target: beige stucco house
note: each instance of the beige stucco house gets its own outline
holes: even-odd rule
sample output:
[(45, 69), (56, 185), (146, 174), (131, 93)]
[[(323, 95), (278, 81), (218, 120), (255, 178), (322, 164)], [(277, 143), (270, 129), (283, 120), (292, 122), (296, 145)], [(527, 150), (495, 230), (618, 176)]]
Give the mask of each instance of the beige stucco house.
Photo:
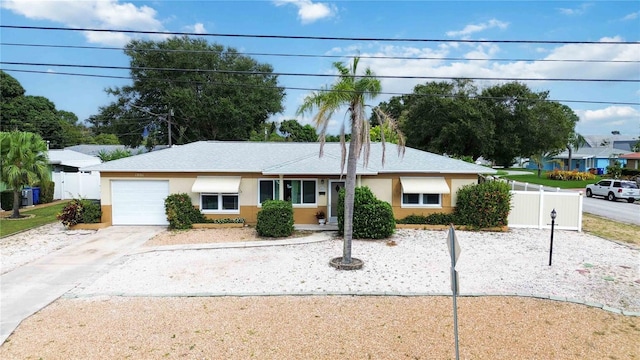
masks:
[[(338, 190), (344, 186), (345, 178), (341, 174), (341, 147), (339, 143), (325, 143), (323, 156), (319, 157), (320, 143), (286, 143), (201, 141), (83, 168), (82, 171), (101, 171), (101, 202), (104, 222), (116, 225), (167, 225), (163, 201), (169, 194), (188, 193), (193, 203), (209, 218), (227, 218), (242, 217), (249, 223), (255, 223), (263, 201), (271, 199), (289, 200), (293, 203), (294, 221), (298, 224), (316, 223), (315, 212), (323, 210), (330, 221), (336, 221)], [(372, 143), (368, 167), (359, 165), (357, 173), (357, 185), (369, 187), (379, 199), (390, 202), (397, 219), (412, 214), (429, 214), (435, 212), (452, 212), (455, 206), (457, 188), (478, 182), (478, 174), (496, 172), (489, 168), (407, 147), (403, 156), (398, 156), (396, 145), (386, 144), (385, 164), (382, 164), (382, 143)]]

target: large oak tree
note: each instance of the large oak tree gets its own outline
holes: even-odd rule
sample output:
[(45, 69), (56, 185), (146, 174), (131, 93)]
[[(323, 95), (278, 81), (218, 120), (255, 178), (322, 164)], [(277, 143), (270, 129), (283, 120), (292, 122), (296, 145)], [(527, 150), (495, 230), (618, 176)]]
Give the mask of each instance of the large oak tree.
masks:
[(279, 86), (271, 65), (261, 63), (230, 48), (217, 44), (210, 44), (203, 38), (175, 37), (162, 41), (152, 41), (134, 40), (126, 46), (125, 53), (130, 59), (130, 73), (133, 81), (131, 85), (108, 89), (108, 93), (117, 98), (113, 103), (100, 109), (100, 113), (89, 119), (98, 133), (105, 132), (115, 133), (125, 145), (135, 146), (142, 144), (144, 134), (148, 134), (152, 144), (185, 143), (200, 140), (248, 140), (252, 133), (263, 131), (263, 125), (270, 116), (281, 111), (284, 89)]

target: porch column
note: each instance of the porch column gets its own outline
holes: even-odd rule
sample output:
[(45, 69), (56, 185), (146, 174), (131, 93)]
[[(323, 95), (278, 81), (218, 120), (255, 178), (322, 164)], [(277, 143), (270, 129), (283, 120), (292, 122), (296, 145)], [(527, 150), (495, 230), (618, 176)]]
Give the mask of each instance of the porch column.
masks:
[(284, 200), (284, 175), (280, 174), (282, 175), (279, 175), (279, 200)]

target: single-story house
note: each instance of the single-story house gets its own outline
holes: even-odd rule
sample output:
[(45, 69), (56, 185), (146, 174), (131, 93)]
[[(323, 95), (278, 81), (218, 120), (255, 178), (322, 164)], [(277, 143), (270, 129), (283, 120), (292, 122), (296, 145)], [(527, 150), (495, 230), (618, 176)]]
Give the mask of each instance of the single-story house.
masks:
[[(586, 172), (592, 168), (599, 169), (598, 171), (604, 173), (607, 166), (613, 165), (614, 161), (619, 161), (622, 167), (627, 162), (621, 156), (630, 152), (628, 151), (613, 148), (609, 146), (605, 147), (590, 147), (586, 146), (572, 151), (571, 164), (569, 164), (569, 152), (565, 151), (545, 161), (543, 169), (549, 171), (556, 169), (571, 170), (576, 170), (582, 172)], [(537, 164), (530, 162), (528, 166), (529, 169), (537, 169)], [(562, 167), (557, 161), (562, 161)]]
[(99, 164), (102, 162), (98, 157), (89, 155), (68, 149), (50, 149), (48, 152), (49, 163), (51, 166), (53, 172), (78, 172), (80, 168)]
[[(120, 150), (121, 151), (130, 151), (132, 155), (136, 155), (148, 152), (147, 148), (143, 146), (133, 148), (123, 145), (111, 145), (89, 144), (81, 144), (67, 147), (64, 149), (71, 150), (96, 157), (102, 152), (109, 153)], [(152, 151), (160, 150), (169, 147), (166, 145), (158, 145), (153, 148)]]
[[(295, 223), (302, 224), (316, 223), (315, 213), (320, 210), (326, 212), (329, 223), (337, 220), (337, 193), (345, 184), (345, 176), (341, 174), (341, 147), (339, 143), (325, 143), (323, 156), (319, 157), (320, 143), (289, 143), (201, 141), (117, 160), (81, 169), (87, 171), (99, 171), (101, 179), (101, 203), (103, 214), (102, 221), (115, 225), (167, 224), (163, 201), (169, 194), (188, 193), (193, 203), (209, 218), (224, 218), (243, 217), (247, 223), (255, 223), (263, 201), (273, 199), (289, 200), (293, 203)], [(391, 204), (397, 219), (412, 214), (428, 214), (436, 212), (452, 212), (456, 203), (456, 192), (461, 186), (478, 183), (478, 174), (495, 174), (493, 169), (407, 147), (403, 156), (398, 156), (396, 144), (386, 144), (385, 165), (381, 163), (383, 151), (381, 143), (372, 143), (368, 167), (363, 167), (361, 158), (357, 171), (357, 186), (369, 186), (378, 198)]]
[(635, 153), (631, 153), (625, 154), (620, 156), (620, 159), (622, 159), (626, 161), (626, 163), (625, 167), (629, 169), (640, 169), (640, 152), (633, 152)]

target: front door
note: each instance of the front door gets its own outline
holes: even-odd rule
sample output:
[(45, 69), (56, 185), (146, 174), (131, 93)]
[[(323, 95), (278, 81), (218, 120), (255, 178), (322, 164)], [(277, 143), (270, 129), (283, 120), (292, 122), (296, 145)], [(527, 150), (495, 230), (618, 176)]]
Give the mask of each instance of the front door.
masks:
[(338, 195), (340, 189), (344, 188), (345, 184), (345, 181), (329, 180), (329, 205), (328, 210), (329, 222), (333, 223), (337, 223), (338, 209)]

